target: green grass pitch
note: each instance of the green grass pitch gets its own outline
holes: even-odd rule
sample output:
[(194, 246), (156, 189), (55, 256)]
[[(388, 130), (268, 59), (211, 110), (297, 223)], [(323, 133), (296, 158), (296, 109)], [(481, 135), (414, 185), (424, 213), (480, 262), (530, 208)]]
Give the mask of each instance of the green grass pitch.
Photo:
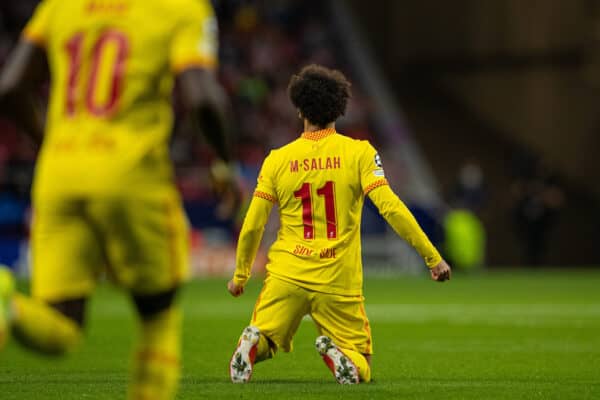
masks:
[[(575, 270), (526, 272), (511, 270), (506, 272), (456, 276), (448, 283), (440, 284), (418, 277), (370, 278), (365, 281), (366, 302), (374, 336), (373, 384), (345, 386), (336, 384), (314, 349), (315, 329), (309, 320), (303, 322), (296, 337), (294, 353), (278, 353), (275, 359), (256, 365), (252, 383), (245, 385), (232, 385), (228, 379), (228, 361), (241, 330), (247, 323), (260, 286), (259, 278), (254, 280), (243, 297), (235, 300), (225, 291), (225, 280), (195, 281), (186, 287), (182, 299), (185, 309), (183, 376), (178, 399), (483, 399), (600, 399), (600, 272)], [(11, 343), (0, 353), (0, 399), (113, 399), (124, 398), (134, 327), (131, 307), (124, 294), (104, 285), (98, 291), (90, 305), (86, 341), (76, 354), (60, 360), (41, 358), (28, 353)]]

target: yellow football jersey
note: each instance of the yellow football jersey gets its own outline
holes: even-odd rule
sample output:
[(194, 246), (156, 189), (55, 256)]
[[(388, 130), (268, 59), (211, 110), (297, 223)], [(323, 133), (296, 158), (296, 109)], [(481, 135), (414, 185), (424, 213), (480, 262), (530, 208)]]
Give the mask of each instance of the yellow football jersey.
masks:
[(273, 204), (279, 204), (280, 226), (277, 238), (269, 250), (267, 272), (272, 276), (318, 292), (347, 295), (362, 295), (362, 271), (360, 226), (364, 196), (369, 194), (381, 213), (396, 232), (416, 249), (430, 268), (440, 262), (441, 257), (424, 233), (408, 209), (389, 188), (379, 155), (367, 141), (356, 140), (339, 134), (332, 128), (315, 132), (306, 132), (298, 139), (270, 153), (265, 160), (259, 175), (257, 186), (240, 234), (236, 257), (236, 269), (233, 280), (237, 285), (244, 285), (248, 278), (266, 221)]
[(209, 0), (43, 0), (23, 32), (24, 39), (44, 47), (48, 56), (51, 75), (51, 87), (46, 132), (36, 171), (35, 193), (99, 194), (148, 189), (160, 185), (172, 185), (173, 174), (168, 152), (168, 140), (172, 127), (171, 95), (175, 74), (189, 67), (215, 68), (217, 61), (217, 25)]
[(279, 205), (281, 227), (277, 239), (270, 249), (267, 272), (283, 279), (290, 279), (311, 289), (333, 293), (360, 294), (362, 289), (362, 274), (360, 226), (364, 195), (376, 187), (387, 184), (376, 150), (366, 141), (355, 140), (337, 133), (332, 129), (315, 132), (305, 133), (300, 138), (277, 150), (273, 150), (265, 160), (256, 187), (255, 196), (266, 198)]

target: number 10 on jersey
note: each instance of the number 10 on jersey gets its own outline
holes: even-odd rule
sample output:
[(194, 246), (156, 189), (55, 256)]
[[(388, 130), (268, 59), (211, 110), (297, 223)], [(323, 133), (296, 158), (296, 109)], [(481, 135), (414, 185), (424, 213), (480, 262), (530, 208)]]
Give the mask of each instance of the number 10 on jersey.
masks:
[[(104, 117), (114, 112), (122, 91), (125, 63), (129, 50), (129, 43), (125, 34), (115, 30), (107, 30), (102, 33), (93, 44), (90, 55), (84, 54), (84, 43), (85, 35), (81, 32), (74, 34), (65, 44), (64, 48), (68, 56), (68, 70), (66, 94), (66, 114), (72, 116), (76, 113), (77, 93), (80, 78), (84, 78), (85, 92), (85, 109), (96, 117)], [(112, 58), (112, 64), (108, 73), (108, 87), (100, 88), (109, 91), (100, 102), (97, 97), (98, 84), (100, 80), (102, 60), (109, 52), (111, 46), (116, 54)], [(81, 77), (83, 63), (89, 59), (92, 62), (88, 76)]]
[[(327, 239), (337, 239), (337, 233), (336, 209), (335, 198), (335, 186), (333, 181), (327, 181), (324, 186), (316, 190), (317, 195), (324, 198), (325, 206), (325, 215), (327, 234)], [(298, 190), (294, 192), (294, 196), (302, 201), (302, 217), (304, 229), (304, 239), (311, 240), (315, 238), (314, 220), (312, 202), (312, 187), (311, 183), (303, 183)]]

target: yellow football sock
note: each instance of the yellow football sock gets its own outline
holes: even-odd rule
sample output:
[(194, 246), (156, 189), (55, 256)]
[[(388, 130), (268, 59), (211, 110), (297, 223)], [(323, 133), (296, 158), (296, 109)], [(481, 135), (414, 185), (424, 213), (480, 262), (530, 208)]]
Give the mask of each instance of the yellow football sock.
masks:
[(255, 360), (255, 363), (266, 360), (272, 358), (275, 352), (274, 348), (271, 345), (269, 340), (262, 334), (260, 334), (259, 342), (257, 344), (257, 348)]
[(130, 400), (165, 400), (174, 398), (177, 390), (180, 373), (180, 359), (181, 311), (177, 306), (159, 313), (152, 317), (141, 321), (141, 332), (133, 362), (133, 369), (128, 394)]
[(45, 303), (25, 296), (20, 294), (15, 294), (12, 299), (13, 314), (12, 323), (12, 328), (15, 338), (21, 342), (25, 346), (46, 354), (61, 355), (74, 349), (81, 339), (82, 333), (80, 328), (76, 322), (65, 316)]
[(366, 383), (370, 382), (371, 378), (371, 369), (369, 364), (363, 354), (352, 350), (345, 349), (341, 349), (344, 354), (351, 359), (351, 360), (355, 365), (358, 368), (359, 372), (360, 381)]

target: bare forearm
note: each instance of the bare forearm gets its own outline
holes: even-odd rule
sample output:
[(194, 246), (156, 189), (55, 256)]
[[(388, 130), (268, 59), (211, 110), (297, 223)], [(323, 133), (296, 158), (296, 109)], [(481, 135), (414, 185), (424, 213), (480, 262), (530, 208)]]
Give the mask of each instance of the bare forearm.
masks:
[(31, 138), (37, 145), (41, 144), (43, 138), (44, 126), (42, 113), (40, 108), (31, 94), (25, 93), (4, 94), (0, 103), (0, 114), (6, 118), (11, 120), (22, 130), (31, 137)]
[(195, 68), (182, 72), (178, 77), (182, 94), (182, 99), (186, 108), (190, 112), (194, 122), (198, 124), (198, 127), (215, 150), (218, 156), (223, 160), (227, 162), (231, 160), (231, 152), (230, 144), (231, 130), (229, 122), (227, 101), (225, 93), (223, 89), (217, 81), (212, 71)]
[(226, 162), (231, 161), (230, 138), (230, 130), (225, 116), (225, 112), (212, 105), (206, 105), (198, 108), (195, 112), (195, 116), (203, 134), (211, 146), (213, 147), (219, 158)]
[(43, 116), (38, 103), (34, 100), (36, 90), (48, 74), (45, 52), (35, 44), (22, 38), (8, 58), (0, 74), (0, 114), (12, 120), (23, 130), (34, 139), (35, 143), (40, 143), (43, 136)]

